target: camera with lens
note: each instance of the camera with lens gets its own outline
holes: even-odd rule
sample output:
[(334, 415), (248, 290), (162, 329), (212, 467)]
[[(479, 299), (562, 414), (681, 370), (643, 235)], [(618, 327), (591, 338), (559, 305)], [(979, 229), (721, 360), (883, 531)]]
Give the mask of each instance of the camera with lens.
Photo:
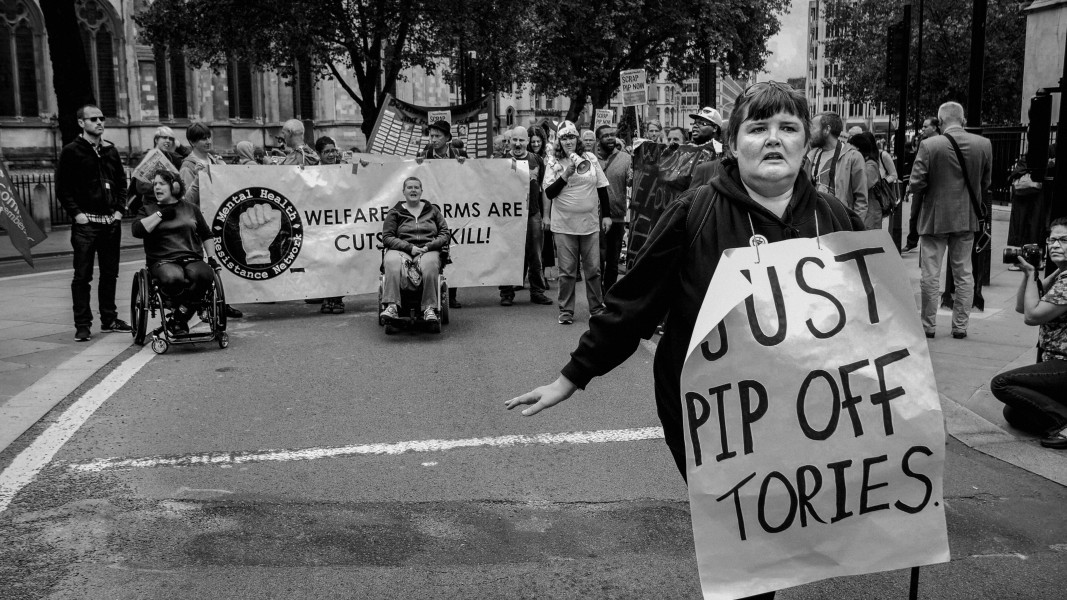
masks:
[(1016, 264), (1019, 257), (1021, 257), (1028, 263), (1035, 267), (1035, 269), (1039, 268), (1043, 255), (1043, 248), (1037, 244), (1027, 244), (1020, 247), (1014, 247), (1010, 246), (1003, 249), (1003, 264)]

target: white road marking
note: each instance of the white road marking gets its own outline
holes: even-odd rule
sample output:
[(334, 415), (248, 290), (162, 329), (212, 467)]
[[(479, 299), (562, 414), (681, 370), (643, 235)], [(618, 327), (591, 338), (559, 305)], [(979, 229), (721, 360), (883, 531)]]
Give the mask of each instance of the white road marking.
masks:
[(139, 352), (122, 363), (99, 383), (74, 402), (63, 414), (14, 459), (10, 465), (0, 475), (0, 514), (5, 510), (19, 491), (34, 480), (36, 476), (52, 459), (57, 452), (104, 402), (156, 355), (146, 346)]
[(216, 452), (135, 458), (104, 458), (85, 463), (68, 464), (69, 471), (82, 472), (98, 472), (121, 469), (167, 467), (218, 466), (222, 467), (242, 464), (266, 462), (289, 462), (362, 455), (397, 455), (412, 452), (437, 452), (465, 448), (488, 447), (502, 448), (516, 446), (566, 444), (582, 444), (650, 440), (663, 438), (662, 427), (648, 427), (643, 428), (520, 435), (444, 440), (420, 440), (389, 443), (356, 445), (337, 447), (237, 452)]

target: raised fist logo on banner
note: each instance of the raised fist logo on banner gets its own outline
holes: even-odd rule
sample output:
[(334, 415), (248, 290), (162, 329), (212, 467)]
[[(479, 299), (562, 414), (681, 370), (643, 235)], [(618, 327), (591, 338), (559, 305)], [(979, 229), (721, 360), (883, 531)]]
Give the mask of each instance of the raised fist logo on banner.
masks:
[(241, 243), (245, 253), (245, 261), (250, 265), (270, 264), (270, 253), (269, 248), (280, 231), (282, 212), (263, 204), (257, 204), (241, 214), (239, 221), (239, 230)]
[(219, 262), (227, 270), (241, 278), (252, 280), (264, 280), (273, 278), (287, 271), (299, 254), (303, 244), (303, 227), (299, 213), (291, 202), (282, 194), (274, 190), (261, 187), (243, 188), (226, 198), (215, 212), (212, 222), (212, 228), (215, 233), (215, 251)]

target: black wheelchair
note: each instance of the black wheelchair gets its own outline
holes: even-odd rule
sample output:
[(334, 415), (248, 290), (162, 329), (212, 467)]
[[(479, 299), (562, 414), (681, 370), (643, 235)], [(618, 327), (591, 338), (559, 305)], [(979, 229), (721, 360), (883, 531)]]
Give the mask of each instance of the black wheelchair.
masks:
[[(160, 290), (150, 271), (147, 267), (141, 269), (134, 275), (131, 294), (131, 326), (134, 342), (138, 345), (143, 345), (150, 336), (152, 350), (157, 354), (164, 354), (173, 345), (201, 343), (215, 341), (223, 349), (228, 347), (229, 341), (226, 331), (226, 313), (225, 294), (219, 273), (220, 267), (213, 264), (213, 279), (212, 284), (198, 306), (201, 319), (208, 327), (208, 331), (194, 331), (187, 333), (173, 333), (167, 327), (168, 314), (172, 314), (178, 308)], [(157, 318), (158, 313), (159, 326), (148, 332), (149, 320)]]
[(385, 308), (383, 301), (385, 272), (384, 265), (384, 259), (386, 250), (383, 246), (381, 253), (380, 275), (378, 281), (378, 326), (383, 326), (386, 334), (391, 335), (401, 331), (414, 331), (418, 329), (425, 329), (438, 335), (442, 330), (442, 325), (449, 324), (448, 289), (445, 273), (445, 266), (450, 263), (447, 247), (439, 252), (440, 256), (440, 285), (438, 290), (436, 311), (438, 316), (438, 322), (428, 322), (423, 319), (423, 312), (421, 308), (422, 286), (412, 290), (407, 290), (402, 287), (400, 292), (401, 300), (397, 307), (399, 318), (395, 319), (387, 319), (380, 314)]

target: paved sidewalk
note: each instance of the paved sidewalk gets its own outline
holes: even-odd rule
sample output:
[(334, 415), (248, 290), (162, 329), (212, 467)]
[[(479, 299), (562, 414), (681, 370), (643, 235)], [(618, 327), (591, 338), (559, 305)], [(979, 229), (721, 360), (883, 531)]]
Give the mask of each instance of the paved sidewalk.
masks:
[[(1041, 448), (1034, 439), (1008, 427), (1001, 414), (1002, 405), (989, 393), (989, 381), (997, 372), (1034, 362), (1037, 329), (1025, 325), (1013, 308), (1020, 275), (999, 262), (1007, 235), (1008, 210), (997, 208), (993, 225), (993, 261), (990, 285), (985, 287), (986, 311), (972, 313), (968, 339), (956, 340), (949, 335), (950, 310), (940, 310), (938, 336), (928, 341), (949, 434), (970, 447), (1067, 486), (1067, 453)], [(74, 343), (70, 295), (71, 270), (0, 278), (0, 405), (0, 451), (6, 447), (97, 370), (132, 344), (131, 335), (118, 333), (101, 334), (95, 322), (92, 342)], [(34, 256), (70, 254), (68, 230), (55, 230), (34, 249)], [(127, 315), (131, 277), (143, 261), (122, 263), (116, 296), (120, 315)], [(903, 256), (919, 306), (918, 251)], [(0, 234), (0, 262), (20, 259), (8, 240)]]

